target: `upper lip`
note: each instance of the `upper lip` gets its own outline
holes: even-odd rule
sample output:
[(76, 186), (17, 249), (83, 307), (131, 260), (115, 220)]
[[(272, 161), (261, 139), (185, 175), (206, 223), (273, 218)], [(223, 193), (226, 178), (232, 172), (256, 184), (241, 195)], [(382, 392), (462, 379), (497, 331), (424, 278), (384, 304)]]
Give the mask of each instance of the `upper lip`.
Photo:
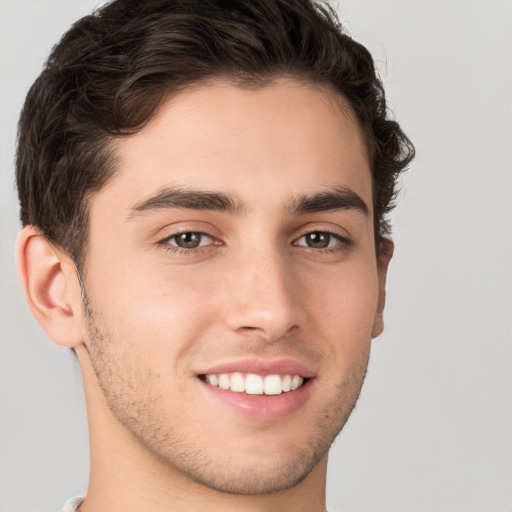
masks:
[(269, 360), (256, 358), (246, 359), (234, 360), (209, 366), (195, 373), (199, 375), (230, 373), (238, 372), (243, 373), (251, 373), (265, 376), (275, 374), (288, 375), (298, 375), (305, 378), (311, 378), (316, 376), (315, 372), (300, 362), (287, 358), (273, 359)]

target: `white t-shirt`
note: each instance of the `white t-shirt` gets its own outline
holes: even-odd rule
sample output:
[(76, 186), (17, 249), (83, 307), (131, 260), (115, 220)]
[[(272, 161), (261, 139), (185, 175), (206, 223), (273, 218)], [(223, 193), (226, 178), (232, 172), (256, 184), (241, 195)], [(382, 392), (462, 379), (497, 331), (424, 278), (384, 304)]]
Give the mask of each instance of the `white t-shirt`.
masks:
[(76, 497), (70, 498), (64, 505), (61, 511), (62, 512), (76, 512), (77, 509), (82, 502), (83, 502), (84, 498), (83, 496), (78, 496)]

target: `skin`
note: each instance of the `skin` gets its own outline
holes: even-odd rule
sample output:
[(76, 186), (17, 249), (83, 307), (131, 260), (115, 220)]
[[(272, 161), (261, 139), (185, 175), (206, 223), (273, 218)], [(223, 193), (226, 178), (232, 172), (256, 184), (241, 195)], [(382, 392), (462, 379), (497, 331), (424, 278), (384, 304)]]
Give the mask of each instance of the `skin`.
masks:
[[(80, 511), (158, 511), (201, 510), (207, 506), (210, 511), (325, 510), (325, 485), (328, 449), (352, 412), (364, 379), (372, 339), (382, 331), (385, 279), (392, 248), (390, 241), (375, 251), (371, 175), (363, 136), (348, 104), (332, 90), (281, 79), (261, 89), (246, 90), (221, 81), (197, 87), (170, 99), (142, 132), (114, 142), (119, 171), (90, 201), (90, 231), (81, 288), (74, 265), (63, 251), (48, 244), (32, 226), (24, 229), (18, 245), (18, 264), (28, 300), (37, 319), (57, 344), (75, 348), (82, 369), (90, 426), (91, 472), (89, 491)], [(196, 374), (199, 370), (230, 361), (251, 358), (266, 360), (292, 358), (315, 372), (308, 398), (297, 411), (275, 420), (252, 419), (210, 396)], [(164, 189), (223, 193), (236, 205), (233, 211), (181, 208), (150, 201)], [(368, 211), (355, 207), (308, 212), (293, 210), (299, 198), (342, 189), (364, 201)], [(198, 248), (178, 248), (176, 233), (202, 233)], [(308, 233), (330, 233), (328, 247), (309, 246)]]

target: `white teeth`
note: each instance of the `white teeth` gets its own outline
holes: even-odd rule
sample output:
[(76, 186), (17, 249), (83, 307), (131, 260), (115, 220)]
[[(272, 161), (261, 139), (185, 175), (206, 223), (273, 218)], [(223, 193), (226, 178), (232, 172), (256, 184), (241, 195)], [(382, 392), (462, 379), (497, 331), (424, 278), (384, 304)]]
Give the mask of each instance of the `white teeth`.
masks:
[(277, 395), (283, 392), (282, 380), (279, 375), (269, 375), (264, 378), (264, 393), (267, 395)]
[(292, 379), (291, 385), (291, 389), (292, 391), (297, 389), (301, 386), (303, 382), (303, 378), (297, 375), (294, 375)]
[(235, 371), (235, 373), (209, 374), (205, 376), (205, 381), (211, 385), (236, 392), (243, 392), (254, 395), (277, 395), (298, 389), (304, 383), (304, 378), (298, 375), (280, 375), (276, 374), (263, 376), (256, 374), (243, 374)]
[(232, 391), (239, 392), (244, 392), (245, 390), (245, 385), (243, 376), (239, 373), (233, 373), (231, 377), (231, 384), (230, 388)]
[(290, 375), (285, 375), (283, 379), (282, 386), (283, 392), (287, 392), (291, 390), (291, 385), (292, 379)]
[(218, 380), (218, 386), (222, 389), (230, 389), (230, 379), (228, 374), (220, 374)]
[(261, 376), (254, 374), (248, 374), (246, 378), (245, 389), (246, 394), (255, 394), (259, 395), (263, 394), (264, 389), (263, 386), (263, 380)]
[(218, 379), (217, 375), (212, 374), (206, 376), (206, 381), (210, 384), (214, 386), (218, 386)]

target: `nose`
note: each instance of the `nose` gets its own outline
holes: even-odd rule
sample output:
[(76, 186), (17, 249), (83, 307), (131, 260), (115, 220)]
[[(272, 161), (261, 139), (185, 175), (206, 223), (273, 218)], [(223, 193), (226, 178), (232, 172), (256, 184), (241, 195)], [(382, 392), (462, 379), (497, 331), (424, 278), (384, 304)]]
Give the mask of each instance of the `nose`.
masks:
[(249, 254), (241, 255), (231, 276), (230, 285), (227, 297), (228, 301), (226, 319), (229, 328), (240, 334), (258, 335), (269, 341), (275, 341), (279, 339), (298, 325), (298, 306), (294, 292), (295, 286), (292, 270), (276, 248), (272, 251), (259, 251)]

